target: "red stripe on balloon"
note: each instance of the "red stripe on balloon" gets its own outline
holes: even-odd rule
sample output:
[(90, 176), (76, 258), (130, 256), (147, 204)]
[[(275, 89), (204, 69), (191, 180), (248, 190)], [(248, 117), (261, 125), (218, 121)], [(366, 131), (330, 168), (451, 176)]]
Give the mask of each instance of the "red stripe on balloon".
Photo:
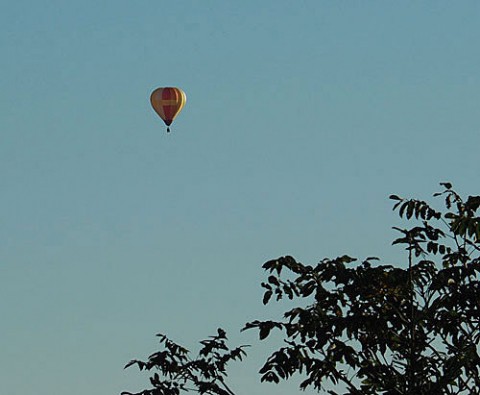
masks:
[[(176, 105), (168, 104), (162, 105), (165, 116), (167, 125), (171, 124), (172, 121), (175, 114), (176, 109)], [(173, 88), (166, 87), (162, 92), (162, 99), (168, 101), (177, 99), (176, 90)]]

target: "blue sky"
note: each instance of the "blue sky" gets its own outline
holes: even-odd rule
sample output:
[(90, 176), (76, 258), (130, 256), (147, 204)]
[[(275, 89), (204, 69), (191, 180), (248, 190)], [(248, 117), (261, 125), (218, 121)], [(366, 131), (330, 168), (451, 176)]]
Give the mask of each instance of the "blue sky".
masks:
[[(262, 262), (289, 253), (307, 264), (346, 253), (361, 258), (372, 255), (402, 264), (402, 251), (390, 247), (396, 220), (387, 197), (390, 193), (427, 198), (447, 179), (465, 194), (479, 194), (478, 148), (480, 144), (479, 5), (477, 1), (374, 2), (368, 1), (91, 1), (76, 2), (19, 0), (0, 3), (0, 181), (0, 381), (2, 395), (111, 394), (148, 387), (148, 381), (134, 369), (121, 370), (128, 359), (144, 357), (156, 349), (155, 333), (162, 332), (190, 347), (222, 325), (237, 343), (255, 343), (255, 335), (237, 333), (246, 320), (272, 316), (281, 309), (261, 306)], [(232, 370), (232, 385), (240, 394), (295, 394), (293, 385), (261, 385), (255, 373), (270, 347), (263, 345), (252, 351), (248, 363)], [(187, 105), (175, 121), (170, 135), (149, 105), (149, 93), (158, 86), (178, 86), (187, 93)]]

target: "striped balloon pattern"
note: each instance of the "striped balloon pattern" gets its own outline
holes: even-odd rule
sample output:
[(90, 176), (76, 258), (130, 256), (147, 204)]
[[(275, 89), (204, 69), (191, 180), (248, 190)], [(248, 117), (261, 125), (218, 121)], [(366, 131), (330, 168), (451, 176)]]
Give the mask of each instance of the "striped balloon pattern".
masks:
[(151, 105), (155, 111), (165, 123), (167, 126), (167, 131), (170, 131), (169, 127), (173, 121), (183, 108), (186, 102), (186, 95), (181, 89), (174, 87), (161, 87), (163, 88), (158, 88), (153, 91), (150, 97)]

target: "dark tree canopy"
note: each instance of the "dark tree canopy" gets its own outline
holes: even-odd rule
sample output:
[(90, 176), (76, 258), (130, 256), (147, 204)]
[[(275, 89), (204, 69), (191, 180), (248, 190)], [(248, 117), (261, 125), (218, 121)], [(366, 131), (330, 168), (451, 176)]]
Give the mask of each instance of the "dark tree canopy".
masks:
[[(442, 183), (444, 190), (434, 196), (443, 198), (446, 210), (438, 211), (425, 201), (391, 195), (396, 212), (412, 226), (404, 228), (395, 227), (400, 236), (392, 243), (404, 246), (406, 253), (405, 263), (397, 266), (380, 264), (378, 258), (372, 257), (360, 261), (345, 255), (335, 259), (323, 259), (316, 266), (305, 265), (288, 256), (266, 262), (263, 266), (267, 273), (267, 280), (261, 284), (264, 289), (263, 304), (278, 302), (286, 298), (299, 305), (288, 310), (280, 321), (258, 320), (247, 323), (242, 330), (258, 330), (260, 340), (268, 339), (273, 330), (281, 331), (285, 345), (272, 353), (260, 370), (261, 381), (277, 383), (298, 374), (302, 379), (300, 389), (312, 388), (326, 394), (367, 395), (480, 394), (480, 360), (478, 347), (480, 338), (480, 219), (477, 213), (480, 206), (480, 196), (470, 196), (464, 200), (448, 183)], [(233, 349), (227, 348), (225, 333), (220, 329), (217, 335), (201, 343), (204, 347), (196, 359), (188, 359), (186, 350), (162, 336), (164, 351), (153, 354), (147, 362), (133, 361), (126, 365), (136, 364), (141, 368), (158, 370), (150, 380), (154, 388), (140, 393), (146, 395), (177, 395), (185, 390), (193, 390), (201, 394), (234, 395), (225, 382), (227, 361), (242, 358), (244, 346)]]
[(148, 361), (132, 360), (124, 367), (126, 368), (132, 365), (137, 365), (140, 370), (157, 370), (150, 379), (151, 385), (155, 388), (135, 394), (128, 392), (122, 392), (122, 395), (177, 395), (182, 392), (195, 391), (201, 394), (234, 395), (233, 391), (229, 388), (225, 381), (227, 374), (226, 368), (229, 362), (235, 360), (241, 360), (245, 353), (244, 349), (248, 346), (241, 346), (231, 350), (227, 345), (227, 339), (225, 331), (219, 328), (216, 335), (200, 342), (202, 347), (196, 358), (191, 358), (189, 350), (175, 343), (162, 334), (157, 334), (164, 349), (149, 356)]

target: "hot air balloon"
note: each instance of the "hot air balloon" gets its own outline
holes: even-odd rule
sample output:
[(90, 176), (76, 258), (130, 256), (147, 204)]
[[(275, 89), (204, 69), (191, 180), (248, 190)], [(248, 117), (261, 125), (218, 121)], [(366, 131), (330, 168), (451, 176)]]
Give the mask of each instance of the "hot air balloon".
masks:
[(152, 107), (165, 123), (167, 126), (167, 132), (171, 132), (169, 127), (175, 118), (180, 113), (186, 102), (186, 95), (181, 89), (173, 87), (164, 87), (162, 88), (158, 88), (153, 91), (150, 97)]

